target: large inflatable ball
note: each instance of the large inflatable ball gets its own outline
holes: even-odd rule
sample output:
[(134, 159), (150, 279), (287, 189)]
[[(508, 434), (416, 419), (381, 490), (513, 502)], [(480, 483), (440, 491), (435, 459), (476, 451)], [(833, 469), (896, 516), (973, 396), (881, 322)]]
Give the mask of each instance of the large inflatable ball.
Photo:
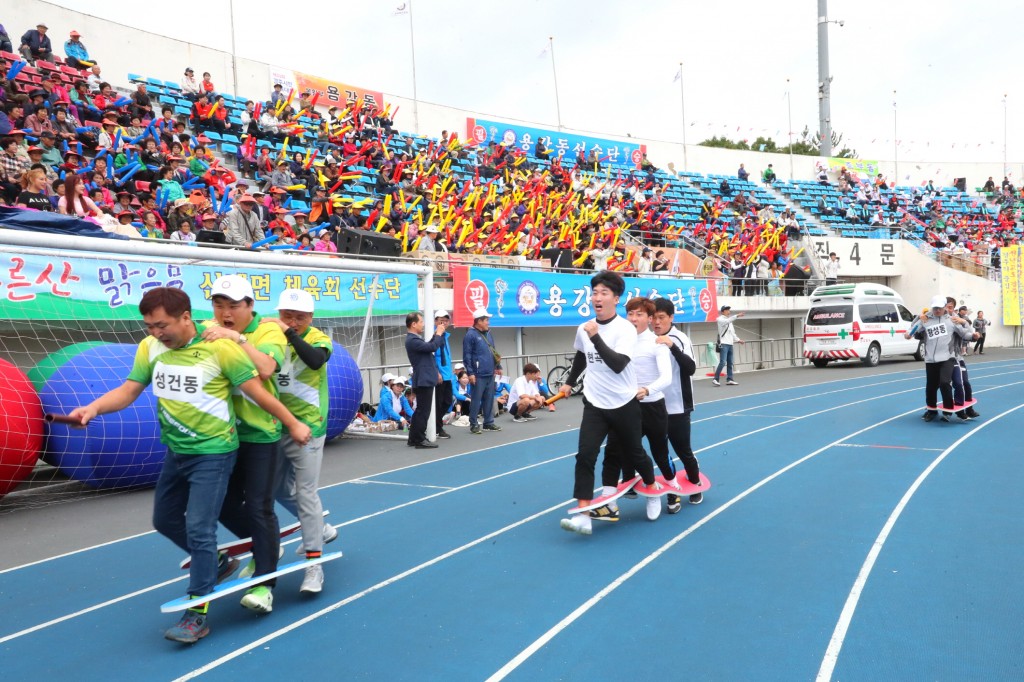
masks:
[[(159, 475), (167, 448), (160, 443), (155, 396), (148, 388), (132, 405), (122, 411), (100, 416), (83, 429), (56, 423), (50, 423), (43, 459), (69, 477), (97, 488), (113, 488), (154, 485)], [(44, 382), (39, 394), (44, 412), (65, 415), (122, 384), (130, 372), (137, 346), (133, 344), (83, 343), (62, 350), (40, 363), (33, 375)]]
[(326, 439), (330, 440), (342, 434), (355, 417), (362, 399), (363, 383), (359, 368), (355, 361), (343, 346), (333, 342), (332, 354), (327, 364), (327, 375), (329, 402)]
[(0, 497), (11, 491), (31, 473), (41, 450), (44, 430), (43, 413), (40, 401), (30, 380), (13, 364), (0, 359)]

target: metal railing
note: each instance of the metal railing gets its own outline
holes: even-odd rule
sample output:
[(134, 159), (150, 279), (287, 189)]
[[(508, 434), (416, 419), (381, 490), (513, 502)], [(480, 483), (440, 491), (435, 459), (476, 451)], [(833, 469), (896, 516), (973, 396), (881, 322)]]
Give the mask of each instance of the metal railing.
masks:
[[(749, 371), (802, 366), (808, 363), (803, 356), (803, 341), (801, 337), (751, 340), (734, 346), (734, 367), (736, 371)], [(571, 365), (575, 351), (564, 352), (532, 353), (502, 356), (503, 371), (512, 382), (521, 375), (523, 364), (534, 363), (540, 368), (542, 378), (546, 379), (553, 367)], [(408, 363), (400, 365), (381, 365), (360, 367), (364, 385), (364, 401), (374, 403), (379, 392), (380, 378), (384, 373), (403, 374), (403, 367), (408, 368)], [(694, 377), (701, 377), (715, 370), (719, 359), (714, 350), (714, 341), (693, 345), (697, 367)], [(461, 360), (454, 360), (453, 365), (461, 364)]]

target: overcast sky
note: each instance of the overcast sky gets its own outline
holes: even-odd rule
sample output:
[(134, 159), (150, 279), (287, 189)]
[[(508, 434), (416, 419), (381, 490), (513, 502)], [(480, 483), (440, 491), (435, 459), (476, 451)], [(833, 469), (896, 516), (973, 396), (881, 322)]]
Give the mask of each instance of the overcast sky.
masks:
[[(794, 136), (806, 126), (817, 131), (817, 4), (815, 0), (733, 0), (729, 2), (681, 0), (435, 0), (311, 1), (295, 3), (235, 0), (238, 55), (411, 98), (413, 90), (408, 15), (394, 16), (398, 5), (412, 4), (419, 99), (555, 128), (555, 89), (547, 37), (553, 35), (562, 124), (573, 129), (678, 142), (682, 136), (680, 83), (672, 81), (682, 61), (688, 144), (716, 134), (751, 140), (762, 134), (787, 143), (787, 78), (790, 84)], [(1004, 95), (1008, 95), (1010, 161), (1024, 159), (1024, 121), (1024, 94), (1013, 66), (1020, 28), (1024, 23), (1024, 2), (995, 0), (973, 7), (954, 1), (830, 0), (829, 19), (844, 20), (844, 27), (829, 24), (833, 127), (865, 159), (892, 159), (894, 138), (900, 142), (900, 158), (936, 161), (1002, 161), (1004, 140)], [(228, 0), (179, 0), (161, 10), (125, 13), (119, 0), (56, 0), (59, 5), (191, 42), (229, 49)], [(894, 135), (894, 89), (898, 120)]]

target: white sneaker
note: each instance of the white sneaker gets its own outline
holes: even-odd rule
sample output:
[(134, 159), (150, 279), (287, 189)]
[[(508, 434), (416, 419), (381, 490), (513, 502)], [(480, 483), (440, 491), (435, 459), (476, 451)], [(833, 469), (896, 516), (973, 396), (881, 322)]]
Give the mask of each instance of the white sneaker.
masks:
[[(337, 539), (338, 535), (338, 530), (329, 523), (323, 522), (322, 543), (325, 545)], [(304, 543), (300, 541), (299, 545), (296, 547), (295, 554), (302, 557), (305, 554)]]
[(571, 518), (562, 519), (560, 523), (560, 527), (565, 530), (585, 535), (592, 535), (592, 527), (591, 520), (588, 514), (582, 513), (573, 515)]
[(713, 386), (717, 386), (716, 387), (720, 386), (720, 382), (716, 379), (713, 379), (712, 382)]
[(658, 519), (662, 511), (661, 498), (659, 497), (648, 497), (646, 503), (647, 516), (649, 520), (653, 521)]
[(727, 385), (732, 386), (739, 385), (738, 382), (737, 382), (733, 380), (728, 380), (727, 383)]
[(300, 588), (300, 593), (317, 593), (321, 592), (324, 579), (323, 570), (321, 564), (306, 567), (304, 578)]

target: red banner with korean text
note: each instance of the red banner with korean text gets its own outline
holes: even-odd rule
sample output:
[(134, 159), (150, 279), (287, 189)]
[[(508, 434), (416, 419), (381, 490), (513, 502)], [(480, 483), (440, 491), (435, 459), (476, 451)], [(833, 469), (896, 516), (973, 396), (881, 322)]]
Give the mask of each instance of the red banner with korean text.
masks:
[(316, 105), (326, 107), (335, 106), (344, 107), (349, 103), (359, 100), (363, 106), (383, 108), (384, 98), (381, 92), (300, 72), (271, 67), (270, 72), (271, 87), (281, 83), (284, 94), (294, 89), (296, 102), (299, 95), (308, 91), (320, 94)]

